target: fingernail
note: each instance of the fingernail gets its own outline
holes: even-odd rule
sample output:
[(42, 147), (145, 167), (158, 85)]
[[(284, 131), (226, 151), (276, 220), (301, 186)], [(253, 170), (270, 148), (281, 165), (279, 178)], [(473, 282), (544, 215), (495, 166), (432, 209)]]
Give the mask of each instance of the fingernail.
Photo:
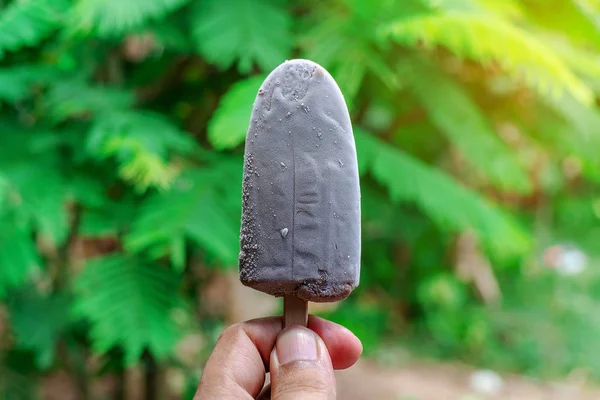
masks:
[(312, 361), (317, 360), (317, 343), (313, 334), (307, 328), (293, 328), (283, 332), (277, 340), (276, 347), (277, 357), (281, 366), (294, 361)]

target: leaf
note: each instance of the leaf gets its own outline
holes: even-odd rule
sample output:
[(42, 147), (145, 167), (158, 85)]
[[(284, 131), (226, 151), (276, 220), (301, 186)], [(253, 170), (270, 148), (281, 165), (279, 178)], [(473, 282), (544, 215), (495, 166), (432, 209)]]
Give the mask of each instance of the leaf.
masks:
[(182, 53), (191, 53), (194, 47), (191, 38), (181, 28), (181, 24), (185, 21), (180, 21), (177, 19), (172, 20), (160, 20), (155, 23), (145, 25), (140, 29), (142, 34), (149, 33), (156, 41), (159, 45), (169, 50), (173, 50)]
[(585, 47), (591, 45), (597, 48), (600, 48), (600, 21), (593, 20), (596, 16), (594, 12), (588, 11), (576, 1), (550, 0), (531, 0), (523, 2), (522, 8), (527, 14), (528, 20), (548, 30), (569, 38), (574, 42)]
[(39, 268), (40, 262), (32, 236), (31, 228), (26, 219), (23, 215), (19, 215), (15, 212), (0, 216), (0, 272), (0, 297), (4, 297), (8, 289), (17, 288), (24, 284), (32, 274)]
[(105, 197), (102, 198), (102, 202), (93, 206), (88, 206), (81, 211), (80, 223), (78, 229), (78, 233), (83, 236), (90, 237), (96, 237), (117, 236), (126, 230), (131, 223), (132, 217), (135, 213), (138, 207), (137, 198), (129, 194), (117, 198), (116, 200)]
[(454, 274), (446, 273), (440, 273), (431, 276), (426, 280), (420, 283), (417, 291), (417, 295), (421, 304), (425, 307), (433, 309), (445, 309), (460, 310), (467, 305), (467, 296), (465, 284), (460, 281)]
[(499, 210), (486, 200), (443, 173), (404, 153), (356, 128), (355, 135), (360, 163), (364, 172), (366, 166), (377, 181), (388, 189), (390, 197), (395, 202), (402, 201), (414, 203), (418, 207), (441, 227), (459, 231), (474, 229), (481, 237), (489, 248), (499, 253), (508, 252), (521, 255), (528, 247), (528, 237), (512, 220), (510, 216)]
[(557, 41), (553, 41), (552, 44), (555, 51), (569, 66), (574, 71), (579, 74), (586, 83), (591, 88), (596, 92), (600, 91), (600, 57), (597, 53), (574, 47), (567, 43)]
[(24, 65), (20, 66), (0, 69), (0, 99), (10, 102), (18, 102), (29, 95), (33, 86), (55, 80), (59, 76), (52, 68), (42, 65)]
[(222, 69), (227, 69), (237, 61), (238, 70), (243, 73), (248, 73), (255, 63), (264, 71), (269, 71), (285, 60), (289, 55), (292, 47), (291, 18), (282, 1), (262, 0), (247, 1), (227, 0), (198, 0), (192, 18), (192, 33), (199, 53), (210, 62), (215, 64)]
[[(307, 59), (314, 60), (325, 67), (332, 75), (341, 89), (345, 99), (351, 106), (361, 86), (369, 67), (378, 67), (385, 66), (385, 63), (377, 62), (382, 59), (379, 53), (371, 49), (367, 38), (352, 34), (339, 35), (331, 26), (338, 26), (341, 32), (347, 31), (351, 21), (333, 21), (310, 32), (304, 39), (308, 43), (304, 46), (309, 48), (304, 55)], [(339, 57), (339, 54), (344, 54), (344, 57)], [(391, 80), (392, 85), (396, 80)]]
[(333, 311), (327, 312), (323, 315), (326, 318), (342, 325), (349, 329), (360, 339), (363, 344), (365, 349), (365, 353), (369, 354), (380, 348), (381, 342), (381, 337), (385, 337), (389, 332), (390, 328), (393, 324), (392, 316), (383, 308), (371, 303), (354, 301), (352, 296), (348, 301), (344, 301), (342, 307), (336, 307)]
[(349, 57), (344, 59), (344, 62), (340, 62), (333, 72), (335, 80), (339, 83), (340, 89), (343, 90), (345, 100), (351, 109), (354, 104), (354, 100), (358, 93), (366, 75), (368, 63), (367, 64), (368, 52), (360, 52), (361, 55), (366, 55), (365, 60), (361, 57)]
[[(87, 169), (80, 168), (78, 171), (72, 171), (69, 175), (67, 186), (68, 197), (80, 205), (89, 208), (106, 206), (109, 201), (107, 197), (105, 186), (111, 182), (111, 175), (100, 178), (97, 171), (91, 168)], [(124, 203), (122, 195), (118, 204), (111, 204), (112, 208)]]
[[(4, 179), (9, 185), (12, 192), (13, 204), (18, 206), (19, 215), (41, 234), (58, 246), (63, 242), (69, 231), (68, 216), (65, 204), (67, 196), (67, 187), (65, 183), (59, 158), (58, 148), (61, 143), (61, 137), (50, 131), (43, 131), (5, 124), (6, 130), (0, 137), (0, 179)], [(30, 161), (36, 159), (35, 163)]]
[(84, 271), (75, 279), (74, 288), (76, 295), (74, 310), (76, 316), (88, 319), (91, 324), (90, 335), (94, 352), (105, 353), (118, 345), (124, 350), (126, 364), (131, 365), (137, 362), (146, 348), (157, 358), (163, 358), (170, 352), (180, 334), (172, 316), (173, 311), (180, 305), (181, 300), (177, 294), (178, 278), (174, 273), (157, 265), (149, 263), (121, 254), (115, 254), (104, 257), (93, 259), (87, 263)]
[(479, 0), (480, 5), (488, 12), (507, 17), (513, 20), (518, 20), (523, 18), (524, 13), (523, 9), (522, 4), (519, 0)]
[[(0, 177), (4, 178), (10, 185), (18, 201), (20, 212), (27, 216), (35, 226), (40, 234), (44, 235), (56, 245), (61, 244), (67, 237), (69, 230), (68, 215), (66, 205), (67, 189), (62, 172), (57, 148), (60, 143), (55, 133), (48, 131), (27, 130), (20, 127), (9, 127), (0, 138)], [(36, 162), (32, 163), (33, 158)]]
[(380, 32), (383, 37), (389, 37), (399, 43), (416, 47), (420, 43), (427, 47), (442, 45), (460, 57), (466, 57), (487, 64), (493, 61), (499, 64), (509, 73), (525, 80), (525, 82), (539, 91), (541, 95), (546, 96), (551, 93), (560, 94), (566, 91), (585, 104), (590, 104), (594, 96), (589, 88), (575, 76), (572, 72), (552, 50), (534, 36), (499, 19), (484, 15), (464, 13), (444, 13), (446, 14), (420, 16), (401, 20), (382, 28)]
[[(134, 253), (149, 249), (158, 257), (163, 256), (170, 251), (171, 258), (176, 269), (181, 270), (184, 256), (183, 237), (188, 238), (227, 265), (236, 265), (239, 248), (239, 221), (240, 211), (241, 160), (237, 159), (231, 160), (226, 159), (209, 167), (185, 172), (174, 184), (170, 190), (151, 196), (141, 205), (132, 225), (131, 232), (125, 237), (125, 248)], [(155, 229), (157, 225), (161, 226), (160, 230)]]
[(29, 0), (25, 1), (12, 1), (10, 5), (0, 12), (0, 59), (2, 59), (5, 53), (9, 51), (15, 51), (25, 47), (29, 47), (37, 45), (40, 41), (47, 37), (56, 28), (60, 25), (68, 5), (67, 0)]
[(141, 0), (79, 0), (77, 4), (72, 10), (70, 19), (75, 31), (79, 30), (85, 32), (93, 32), (101, 37), (117, 37), (126, 33), (131, 32), (138, 28), (148, 21), (162, 18), (169, 13), (181, 7), (191, 0), (155, 0), (151, 1)]
[[(304, 50), (303, 57), (313, 60), (326, 68), (336, 80), (350, 109), (354, 107), (354, 102), (366, 76), (370, 72), (387, 86), (396, 90), (399, 86), (399, 81), (394, 71), (390, 69), (377, 40), (374, 27), (379, 25), (381, 20), (387, 17), (392, 11), (389, 2), (376, 4), (365, 0), (351, 1), (348, 5), (349, 10), (342, 13), (337, 8), (324, 6), (323, 10), (315, 12), (314, 19), (308, 20), (303, 28), (304, 33), (301, 37), (300, 43)], [(411, 4), (403, 4), (403, 14), (410, 12)], [(358, 25), (362, 29), (355, 29)]]
[(403, 70), (406, 81), (421, 104), (426, 110), (433, 124), (437, 126), (460, 151), (472, 168), (483, 173), (498, 187), (505, 190), (512, 190), (522, 193), (530, 192), (531, 187), (527, 174), (516, 158), (511, 149), (500, 139), (483, 112), (460, 86), (431, 64), (414, 59), (410, 59), (410, 70)]
[[(19, 184), (19, 190), (23, 200), (23, 207), (28, 210), (36, 225), (40, 234), (47, 235), (55, 245), (59, 245), (63, 243), (67, 236), (70, 229), (69, 224), (69, 218), (66, 203), (67, 188), (62, 176), (56, 172), (56, 167), (48, 170), (40, 168), (33, 165), (27, 171), (23, 171), (27, 175), (27, 179), (23, 176), (18, 180)], [(28, 177), (31, 181), (27, 182)]]
[(24, 349), (34, 350), (36, 354), (36, 363), (39, 368), (46, 369), (50, 367), (54, 360), (56, 345), (69, 319), (69, 314), (64, 312), (69, 306), (69, 300), (65, 295), (43, 296), (35, 291), (35, 287), (26, 287), (16, 293), (12, 293), (8, 303), (11, 326), (18, 346)]
[(185, 239), (183, 235), (174, 235), (171, 240), (170, 250), (171, 258), (171, 263), (176, 271), (181, 273), (185, 268), (186, 255), (185, 254)]
[(66, 79), (52, 86), (45, 98), (45, 106), (48, 108), (52, 118), (58, 121), (61, 121), (71, 117), (87, 117), (91, 114), (96, 114), (131, 108), (134, 103), (134, 96), (132, 92), (114, 87), (102, 86), (91, 86), (80, 80), (70, 80)]
[(219, 106), (208, 123), (208, 137), (211, 143), (215, 148), (220, 150), (235, 147), (244, 142), (248, 128), (253, 104), (258, 91), (266, 76), (256, 76), (235, 83), (221, 99)]
[(563, 151), (567, 152), (566, 156), (575, 155), (581, 159), (583, 173), (597, 182), (600, 182), (600, 165), (597, 161), (597, 156), (600, 149), (600, 136), (597, 131), (596, 127), (600, 126), (600, 110), (596, 107), (588, 107), (581, 104), (571, 97), (566, 97), (560, 100), (549, 103), (550, 107), (561, 117), (562, 121), (551, 127), (546, 128), (544, 131), (559, 130), (559, 145)]
[(96, 118), (87, 138), (86, 148), (89, 153), (101, 159), (109, 157), (115, 157), (119, 164), (119, 175), (125, 181), (133, 184), (140, 193), (151, 187), (166, 189), (177, 175), (179, 168), (174, 164), (169, 162), (170, 153), (187, 154), (196, 147), (194, 142), (167, 119), (159, 114), (140, 111), (115, 111), (102, 114)]

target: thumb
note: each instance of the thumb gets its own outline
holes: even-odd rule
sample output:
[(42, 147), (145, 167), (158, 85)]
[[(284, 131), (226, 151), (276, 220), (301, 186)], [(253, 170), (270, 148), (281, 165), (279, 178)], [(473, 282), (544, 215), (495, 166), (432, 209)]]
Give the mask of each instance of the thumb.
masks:
[(335, 377), (333, 371), (332, 363), (326, 346), (322, 340), (314, 331), (298, 326), (294, 326), (281, 332), (277, 339), (276, 345), (271, 353), (270, 360), (271, 386), (271, 400), (307, 399), (316, 400), (335, 399), (336, 395)]

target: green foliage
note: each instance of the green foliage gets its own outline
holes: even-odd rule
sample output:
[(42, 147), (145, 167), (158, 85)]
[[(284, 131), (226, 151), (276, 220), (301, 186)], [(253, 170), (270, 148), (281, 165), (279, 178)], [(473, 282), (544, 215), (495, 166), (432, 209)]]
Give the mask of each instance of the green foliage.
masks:
[(118, 345), (125, 349), (125, 362), (134, 364), (146, 348), (159, 357), (168, 355), (179, 335), (173, 316), (175, 309), (182, 306), (182, 301), (177, 294), (178, 277), (160, 266), (122, 255), (115, 254), (110, 256), (92, 260), (87, 265), (85, 271), (77, 277), (74, 288), (79, 299), (74, 308), (77, 316), (88, 318), (91, 322), (90, 335), (94, 344), (94, 351), (105, 352)]
[(11, 216), (5, 216), (0, 219), (0, 227), (2, 227), (0, 238), (0, 265), (2, 268), (2, 275), (0, 275), (0, 295), (4, 295), (7, 289), (18, 287), (25, 283), (33, 271), (39, 268), (39, 258), (34, 243), (30, 240), (31, 227), (25, 222), (13, 215)]
[(364, 350), (367, 354), (371, 354), (378, 349), (382, 337), (389, 333), (390, 317), (385, 311), (375, 305), (371, 305), (349, 302), (344, 307), (333, 312), (325, 314), (324, 317), (335, 320), (352, 331), (362, 342)]
[[(350, 108), (354, 106), (354, 101), (368, 72), (383, 82), (397, 89), (399, 85), (399, 80), (397, 75), (383, 57), (383, 53), (377, 50), (378, 44), (374, 27), (378, 26), (381, 19), (389, 15), (391, 2), (379, 4), (363, 0), (359, 0), (347, 3), (347, 9), (341, 12), (335, 7), (328, 8), (323, 5), (325, 11), (312, 15), (305, 23), (301, 37), (301, 42), (304, 52), (303, 56), (324, 66), (332, 73), (341, 89)], [(411, 0), (404, 3), (405, 12), (410, 13)]]
[(96, 114), (109, 113), (113, 111), (130, 108), (134, 102), (134, 98), (133, 93), (112, 87), (92, 86), (87, 85), (86, 82), (79, 80), (68, 80), (64, 79), (52, 85), (45, 99), (45, 105), (48, 109), (49, 114), (58, 121), (62, 121), (74, 117), (82, 117), (90, 114)]
[(19, 345), (26, 349), (34, 350), (36, 354), (36, 363), (39, 367), (44, 369), (52, 366), (55, 356), (55, 344), (60, 338), (70, 321), (69, 314), (64, 311), (70, 307), (69, 298), (64, 294), (53, 296), (43, 296), (36, 292), (35, 288), (25, 286), (21, 291), (14, 293), (9, 304), (9, 313), (12, 317), (11, 323)]
[[(136, 253), (147, 248), (156, 258), (170, 254), (173, 266), (178, 270), (185, 268), (185, 240), (189, 239), (202, 247), (228, 266), (237, 262), (238, 238), (239, 231), (235, 228), (241, 212), (239, 205), (230, 205), (223, 203), (223, 198), (234, 199), (242, 198), (238, 185), (231, 185), (231, 182), (241, 182), (240, 159), (221, 162), (202, 169), (191, 171), (180, 177), (171, 191), (154, 195), (145, 200), (133, 222), (131, 230), (125, 241), (126, 248)], [(161, 224), (161, 230), (154, 229), (157, 224)]]
[(34, 46), (49, 35), (53, 30), (60, 26), (63, 18), (63, 14), (69, 4), (66, 0), (28, 0), (30, 1), (12, 2), (0, 15), (0, 58), (1, 60), (7, 51), (14, 51), (29, 46)]
[[(55, 132), (47, 131), (33, 131), (13, 126), (6, 123), (7, 130), (0, 139), (5, 154), (0, 163), (0, 177), (5, 179), (10, 189), (9, 199), (19, 218), (19, 230), (23, 229), (28, 230), (25, 226), (32, 225), (43, 235), (59, 245), (64, 240), (68, 233), (67, 213), (65, 203), (67, 195), (57, 151), (59, 143)], [(36, 163), (29, 162), (33, 158), (37, 159)]]
[[(463, 187), (444, 174), (378, 140), (371, 135), (359, 130), (354, 134), (359, 150), (360, 164), (363, 171), (368, 168), (379, 182), (387, 187), (392, 200), (413, 202), (441, 226), (459, 230), (475, 229), (484, 239), (490, 247), (498, 251), (521, 252), (527, 247), (526, 235), (505, 215), (476, 194)], [(394, 171), (393, 176), (389, 171)]]
[[(218, 0), (6, 0), (0, 8), (0, 336), (0, 375), (0, 398), (35, 398), (35, 380), (60, 369), (75, 376), (79, 385), (89, 386), (90, 376), (142, 362), (150, 370), (182, 367), (178, 347), (189, 334), (204, 337), (203, 356), (210, 350), (223, 325), (222, 309), (211, 299), (221, 296), (218, 274), (237, 265), (244, 140), (256, 92), (267, 73), (288, 57), (310, 58), (326, 67), (341, 87), (351, 112), (361, 176), (363, 242), (361, 287), (328, 316), (354, 329), (372, 355), (385, 341), (401, 341), (431, 354), (541, 376), (565, 374), (576, 368), (598, 371), (597, 344), (600, 328), (594, 317), (600, 291), (596, 274), (599, 231), (600, 71), (598, 61), (600, 8), (597, 1), (572, 1), (420, 0), (254, 1)], [(543, 250), (556, 243), (566, 243), (586, 252), (588, 268), (581, 276), (564, 277), (544, 264)], [(482, 301), (481, 266), (490, 265), (486, 283), (498, 283), (500, 295), (495, 304)], [(467, 231), (479, 240), (467, 252), (458, 246)], [(473, 263), (470, 277), (459, 271), (466, 259)], [(92, 368), (98, 359), (106, 368)], [(183, 374), (198, 377), (196, 369)]]
[(8, 68), (0, 69), (0, 99), (9, 102), (16, 102), (28, 96), (32, 86), (39, 85), (53, 78), (56, 74), (52, 69), (45, 66), (34, 66), (19, 66)]
[(566, 90), (580, 101), (587, 104), (591, 102), (593, 94), (564, 64), (561, 59), (556, 56), (553, 51), (533, 36), (522, 30), (501, 20), (483, 15), (456, 13), (444, 13), (446, 14), (420, 16), (400, 21), (382, 29), (382, 34), (390, 36), (399, 43), (415, 46), (418, 42), (427, 47), (443, 45), (459, 56), (467, 57), (488, 65), (493, 61), (502, 66), (506, 71), (523, 79), (529, 84), (537, 88), (542, 95), (560, 94)]
[(266, 76), (257, 76), (235, 83), (223, 97), (220, 104), (208, 126), (208, 137), (212, 145), (218, 149), (225, 149), (235, 147), (244, 141), (248, 125), (250, 120), (251, 108), (260, 86)]
[(586, 46), (591, 45), (600, 46), (600, 30), (596, 18), (592, 12), (579, 2), (550, 0), (543, 3), (536, 1), (529, 1), (524, 3), (523, 9), (529, 19), (536, 24), (546, 29), (560, 32), (561, 35), (566, 36), (576, 42)]
[(168, 160), (169, 153), (176, 151), (180, 154), (186, 154), (193, 149), (193, 142), (161, 115), (147, 112), (131, 112), (116, 110), (109, 113), (101, 114), (91, 128), (86, 145), (89, 153), (101, 159), (111, 157), (115, 157), (119, 165), (119, 175), (123, 180), (133, 183), (138, 191), (145, 191), (148, 187), (153, 186), (164, 189), (168, 187), (177, 174), (178, 167)]
[(265, 71), (269, 71), (287, 58), (290, 53), (292, 41), (290, 29), (291, 17), (286, 10), (282, 1), (260, 0), (249, 2), (233, 0), (202, 0), (197, 2), (192, 21), (194, 39), (199, 52), (209, 61), (225, 69), (236, 62), (240, 72), (248, 74), (255, 63)]
[[(484, 114), (462, 88), (447, 76), (430, 65), (413, 59), (410, 65), (411, 70), (406, 71), (408, 84), (421, 104), (423, 105), (432, 121), (464, 155), (472, 168), (485, 173), (495, 185), (504, 190), (515, 190), (521, 192), (526, 192), (530, 190), (530, 183), (523, 168), (518, 162), (515, 155), (493, 130)], [(438, 95), (430, 95), (434, 89)]]
[(76, 6), (72, 8), (71, 16), (69, 21), (73, 24), (73, 29), (85, 32), (92, 32), (102, 37), (110, 37), (122, 35), (138, 28), (148, 21), (153, 19), (157, 19), (163, 17), (172, 11), (189, 2), (189, 0), (156, 0), (152, 1), (136, 0), (123, 1), (119, 0), (82, 0), (77, 2)]
[[(519, 280), (503, 275), (506, 299), (501, 309), (495, 308), (487, 309), (463, 300), (459, 309), (452, 305), (452, 300), (441, 307), (437, 307), (428, 314), (424, 320), (417, 323), (414, 333), (418, 335), (424, 329), (432, 333), (434, 342), (428, 337), (417, 338), (421, 351), (435, 355), (452, 355), (460, 351), (466, 361), (484, 366), (494, 364), (499, 369), (512, 369), (543, 377), (562, 375), (582, 366), (589, 375), (598, 380), (598, 360), (593, 355), (599, 347), (594, 339), (600, 330), (597, 318), (589, 318), (596, 303), (598, 276), (592, 272), (580, 278), (565, 280), (548, 271), (531, 270), (518, 272)], [(464, 291), (464, 287), (456, 289)]]

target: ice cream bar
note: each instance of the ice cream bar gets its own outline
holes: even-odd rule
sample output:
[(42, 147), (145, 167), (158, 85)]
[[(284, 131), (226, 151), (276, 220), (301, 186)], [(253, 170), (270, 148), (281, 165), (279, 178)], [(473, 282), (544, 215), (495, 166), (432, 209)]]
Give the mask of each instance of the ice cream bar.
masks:
[(276, 296), (295, 297), (304, 301), (327, 302), (344, 299), (358, 284), (360, 268), (360, 194), (356, 152), (350, 119), (342, 93), (332, 77), (322, 66), (307, 60), (290, 60), (280, 65), (265, 80), (257, 93), (246, 138), (245, 147), (242, 205), (241, 248), (239, 259), (240, 280), (245, 285)]

